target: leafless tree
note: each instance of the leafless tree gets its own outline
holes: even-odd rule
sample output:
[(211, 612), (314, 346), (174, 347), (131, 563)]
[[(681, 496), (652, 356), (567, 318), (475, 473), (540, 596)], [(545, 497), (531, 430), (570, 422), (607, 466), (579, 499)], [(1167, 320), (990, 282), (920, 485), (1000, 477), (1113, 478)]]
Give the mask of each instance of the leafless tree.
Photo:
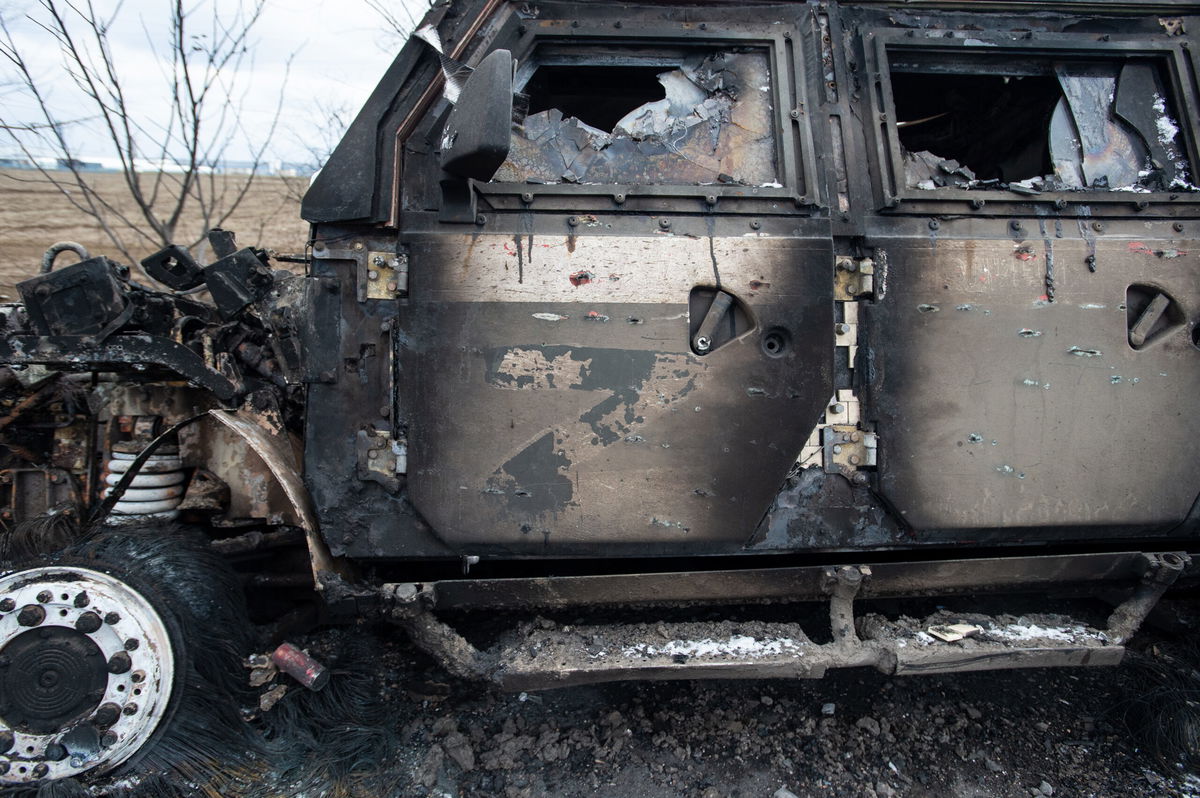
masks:
[[(9, 21), (0, 16), (0, 55), (9, 62), (21, 88), (36, 110), (36, 119), (19, 121), (0, 108), (0, 127), (32, 163), (37, 152), (52, 152), (61, 169), (38, 168), (41, 178), (53, 184), (78, 211), (95, 220), (122, 255), (136, 263), (135, 252), (153, 251), (169, 243), (199, 244), (210, 227), (220, 227), (242, 203), (263, 166), (265, 153), (278, 122), (282, 98), (268, 126), (251, 132), (243, 125), (241, 76), (250, 63), (251, 34), (267, 0), (257, 0), (233, 10), (217, 10), (211, 3), (168, 0), (169, 36), (155, 38), (147, 28), (146, 37), (164, 65), (158, 115), (145, 113), (145, 96), (135, 105), (129, 91), (130, 79), (113, 53), (113, 26), (123, 12), (120, 3), (105, 17), (90, 0), (38, 0), (39, 10), (27, 18), (58, 45), (63, 66), (81, 99), (73, 119), (65, 119), (51, 100), (49, 82), (36, 74), (13, 34)], [(123, 177), (123, 191), (117, 196), (102, 189), (81, 162), (70, 132), (77, 130), (98, 134), (115, 150)], [(235, 145), (249, 148), (251, 165), (240, 174), (223, 173), (218, 167)], [(201, 220), (198, 229), (180, 230), (184, 215)]]
[(395, 40), (389, 42), (389, 46), (403, 44), (415, 30), (423, 14), (432, 3), (432, 0), (401, 0), (397, 2), (385, 0), (365, 0), (366, 4), (378, 14), (385, 27), (388, 38)]

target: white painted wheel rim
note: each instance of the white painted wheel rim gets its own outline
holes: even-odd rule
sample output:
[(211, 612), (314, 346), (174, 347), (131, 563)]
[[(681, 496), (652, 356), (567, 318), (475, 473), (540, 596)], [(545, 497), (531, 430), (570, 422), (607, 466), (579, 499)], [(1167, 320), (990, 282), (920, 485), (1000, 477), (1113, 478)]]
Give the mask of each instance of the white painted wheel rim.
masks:
[[(86, 635), (107, 661), (122, 652), (130, 658), (130, 668), (123, 673), (108, 673), (103, 697), (92, 710), (53, 733), (37, 734), (10, 725), (0, 716), (0, 733), (11, 731), (15, 744), (0, 756), (0, 785), (29, 783), (72, 777), (88, 771), (107, 772), (129, 759), (148, 741), (168, 710), (174, 679), (174, 654), (166, 625), (148, 600), (125, 583), (102, 572), (71, 566), (28, 569), (0, 576), (0, 602), (11, 600), (12, 610), (0, 613), (0, 654), (16, 638), (32, 629), (63, 627), (76, 631), (76, 622), (87, 613), (96, 613), (103, 621), (98, 629)], [(113, 703), (121, 709), (116, 721), (107, 726), (96, 726), (96, 708)], [(21, 609), (29, 605), (45, 610), (45, 620), (31, 627), (19, 624)], [(47, 746), (64, 746), (68, 755), (54, 762), (46, 758)], [(80, 744), (80, 738), (91, 738), (91, 728), (103, 742), (99, 745)], [(87, 593), (86, 606), (75, 606), (81, 593)]]

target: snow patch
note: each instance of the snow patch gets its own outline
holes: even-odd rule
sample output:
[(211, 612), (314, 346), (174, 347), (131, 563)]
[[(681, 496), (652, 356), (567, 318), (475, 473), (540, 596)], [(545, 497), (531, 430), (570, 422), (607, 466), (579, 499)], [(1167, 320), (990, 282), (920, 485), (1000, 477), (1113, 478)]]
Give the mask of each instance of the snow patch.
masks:
[(803, 644), (789, 638), (781, 638), (758, 640), (749, 636), (735, 635), (726, 640), (715, 640), (707, 638), (700, 640), (675, 640), (660, 646), (654, 646), (642, 643), (624, 648), (622, 654), (627, 657), (679, 656), (696, 657), (730, 656), (756, 658), (786, 654), (798, 655), (803, 653)]

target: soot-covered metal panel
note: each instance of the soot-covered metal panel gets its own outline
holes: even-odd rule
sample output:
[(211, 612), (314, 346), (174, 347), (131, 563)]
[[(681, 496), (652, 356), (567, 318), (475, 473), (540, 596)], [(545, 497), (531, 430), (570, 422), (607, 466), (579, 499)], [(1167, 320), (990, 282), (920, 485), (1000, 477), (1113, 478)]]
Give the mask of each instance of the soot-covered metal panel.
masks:
[[(738, 550), (761, 520), (832, 392), (833, 308), (829, 242), (768, 238), (441, 236), (411, 243), (411, 300), (400, 316), (400, 403), (410, 421), (408, 490), (412, 503), (440, 536), (457, 547), (528, 554), (599, 554), (619, 550), (670, 553)], [(702, 356), (691, 350), (687, 302), (694, 286), (717, 286), (734, 295), (750, 312), (755, 328)], [(761, 344), (767, 331), (784, 332), (787, 344), (780, 357), (767, 353)]]
[[(1191, 339), (1196, 281), (1191, 241), (1173, 247), (1131, 239), (1094, 241), (1058, 234), (1049, 224), (1049, 233), (1007, 239), (879, 241), (890, 261), (886, 301), (869, 308), (862, 318), (870, 401), (865, 413), (877, 419), (882, 440), (879, 491), (918, 533), (942, 530), (1007, 530), (1005, 539), (1063, 538), (1069, 528), (1093, 531), (1168, 528), (1180, 522), (1195, 499), (1200, 470), (1193, 447), (1200, 425), (1192, 409), (1200, 384), (1200, 356)], [(1137, 322), (1139, 289), (1170, 298), (1150, 343), (1137, 350), (1130, 344), (1130, 327)]]

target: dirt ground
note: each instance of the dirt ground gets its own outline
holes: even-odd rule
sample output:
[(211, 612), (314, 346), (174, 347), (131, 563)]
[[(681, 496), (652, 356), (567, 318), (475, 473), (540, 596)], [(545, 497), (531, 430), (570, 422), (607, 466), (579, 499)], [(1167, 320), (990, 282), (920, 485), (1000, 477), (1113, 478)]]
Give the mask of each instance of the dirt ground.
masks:
[[(37, 272), (43, 252), (53, 242), (68, 240), (82, 244), (94, 255), (102, 254), (119, 261), (124, 259), (96, 221), (77, 210), (66, 196), (35, 170), (0, 170), (0, 294), (16, 300), (15, 283)], [(288, 178), (261, 176), (255, 178), (244, 201), (224, 226), (237, 233), (239, 243), (287, 252), (303, 251), (308, 226), (299, 218), (299, 200), (307, 185), (307, 178)], [(121, 214), (135, 213), (135, 207), (123, 188), (123, 175), (115, 173), (97, 173), (89, 177)], [(195, 210), (183, 216), (177, 228), (179, 243), (189, 244), (201, 236), (203, 224)], [(139, 259), (155, 252), (157, 247), (130, 234), (129, 230), (118, 225), (117, 230)], [(241, 176), (216, 176), (214, 187), (217, 191), (235, 189), (245, 178)], [(54, 173), (58, 179), (69, 180), (69, 172)]]

